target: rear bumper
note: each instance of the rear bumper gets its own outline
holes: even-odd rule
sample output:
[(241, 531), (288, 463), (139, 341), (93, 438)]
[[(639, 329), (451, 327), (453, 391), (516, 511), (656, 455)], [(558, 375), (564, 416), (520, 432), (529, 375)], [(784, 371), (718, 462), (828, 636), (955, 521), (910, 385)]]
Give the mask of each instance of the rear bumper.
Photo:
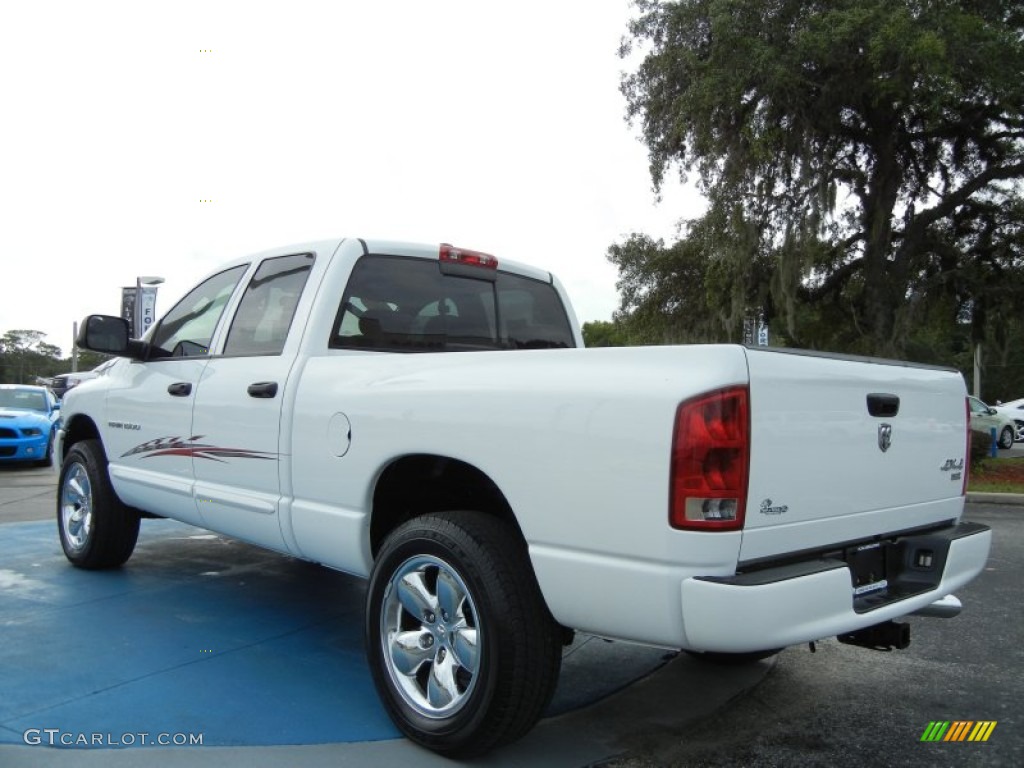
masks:
[(941, 618), (952, 618), (958, 615), (962, 609), (962, 605), (957, 597), (953, 595), (948, 595), (922, 608), (914, 611), (914, 615)]
[[(727, 578), (689, 577), (680, 583), (684, 630), (688, 647), (696, 650), (741, 653), (788, 646), (849, 632), (922, 610), (967, 584), (983, 570), (991, 544), (991, 529), (974, 523), (963, 523), (937, 533), (899, 538), (894, 551), (906, 560), (893, 570), (886, 587), (855, 597), (851, 570), (843, 560), (827, 558), (775, 567)], [(921, 551), (934, 554), (931, 558), (920, 556)]]

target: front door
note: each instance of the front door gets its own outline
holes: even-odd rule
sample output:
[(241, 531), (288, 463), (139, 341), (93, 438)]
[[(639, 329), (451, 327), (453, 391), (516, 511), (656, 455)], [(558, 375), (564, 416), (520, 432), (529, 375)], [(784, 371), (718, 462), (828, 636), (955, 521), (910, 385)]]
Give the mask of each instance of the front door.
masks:
[(193, 496), (193, 466), (194, 434), (191, 430), (194, 403), (198, 385), (209, 360), (209, 348), (220, 318), (246, 267), (242, 265), (217, 274), (205, 280), (176, 304), (160, 322), (150, 339), (152, 353), (147, 361), (134, 361), (112, 383), (107, 395), (107, 409), (103, 429), (112, 483), (119, 496), (125, 503), (153, 513), (195, 524), (202, 524)]

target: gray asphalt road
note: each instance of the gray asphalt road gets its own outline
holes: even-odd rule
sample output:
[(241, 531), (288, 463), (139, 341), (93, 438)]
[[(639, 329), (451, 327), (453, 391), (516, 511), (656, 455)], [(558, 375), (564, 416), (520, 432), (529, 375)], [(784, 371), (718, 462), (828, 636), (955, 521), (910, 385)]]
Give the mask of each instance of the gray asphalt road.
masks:
[[(974, 504), (968, 507), (968, 518), (994, 527), (994, 547), (985, 573), (958, 594), (965, 606), (962, 615), (952, 620), (911, 618), (912, 644), (908, 650), (884, 653), (841, 645), (834, 640), (819, 643), (815, 655), (805, 647), (789, 648), (780, 655), (772, 672), (753, 691), (701, 721), (680, 730), (664, 729), (642, 732), (628, 745), (628, 756), (605, 764), (610, 768), (649, 768), (653, 766), (901, 766), (1024, 766), (1024, 623), (1019, 612), (1023, 597), (1020, 572), (1024, 559), (1024, 508)], [(998, 723), (987, 743), (923, 743), (919, 740), (930, 721), (994, 720)], [(679, 691), (681, 697), (700, 693)]]
[(0, 523), (30, 521), (47, 519), (55, 515), (55, 495), (58, 475), (56, 468), (39, 468), (18, 464), (0, 464)]

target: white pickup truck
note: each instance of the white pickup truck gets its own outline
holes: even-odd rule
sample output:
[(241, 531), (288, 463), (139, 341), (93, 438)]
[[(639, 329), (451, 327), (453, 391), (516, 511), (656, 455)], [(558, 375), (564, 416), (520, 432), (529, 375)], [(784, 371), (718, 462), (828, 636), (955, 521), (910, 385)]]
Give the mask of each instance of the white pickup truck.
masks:
[(952, 594), (982, 571), (991, 544), (988, 527), (961, 521), (968, 467), (969, 426), (964, 381), (957, 371), (893, 362), (727, 345), (586, 350), (561, 286), (548, 272), (452, 246), (345, 239), (274, 250), (228, 264), (198, 284), (140, 340), (130, 339), (122, 318), (94, 314), (83, 322), (79, 345), (122, 357), (104, 376), (69, 391), (63, 409), (57, 515), (63, 550), (82, 568), (118, 567), (133, 553), (141, 517), (172, 518), (369, 579), (365, 632), (369, 663), (386, 710), (410, 739), (448, 756), (474, 755), (523, 735), (543, 712), (555, 688), (563, 645), (575, 629), (606, 637), (706, 654), (752, 658), (830, 636), (872, 648), (906, 647), (910, 630), (892, 620), (910, 613), (952, 617), (961, 606)]

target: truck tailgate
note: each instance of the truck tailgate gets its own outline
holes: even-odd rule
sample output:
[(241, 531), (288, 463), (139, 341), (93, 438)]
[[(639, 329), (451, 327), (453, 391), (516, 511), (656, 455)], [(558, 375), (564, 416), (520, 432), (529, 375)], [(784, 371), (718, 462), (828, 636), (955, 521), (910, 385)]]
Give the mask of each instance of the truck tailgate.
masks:
[(958, 371), (900, 363), (772, 350), (747, 349), (750, 378), (751, 443), (750, 472), (741, 561), (751, 561), (857, 541), (879, 534), (913, 529), (959, 519), (963, 508), (963, 477), (967, 461), (966, 390)]

